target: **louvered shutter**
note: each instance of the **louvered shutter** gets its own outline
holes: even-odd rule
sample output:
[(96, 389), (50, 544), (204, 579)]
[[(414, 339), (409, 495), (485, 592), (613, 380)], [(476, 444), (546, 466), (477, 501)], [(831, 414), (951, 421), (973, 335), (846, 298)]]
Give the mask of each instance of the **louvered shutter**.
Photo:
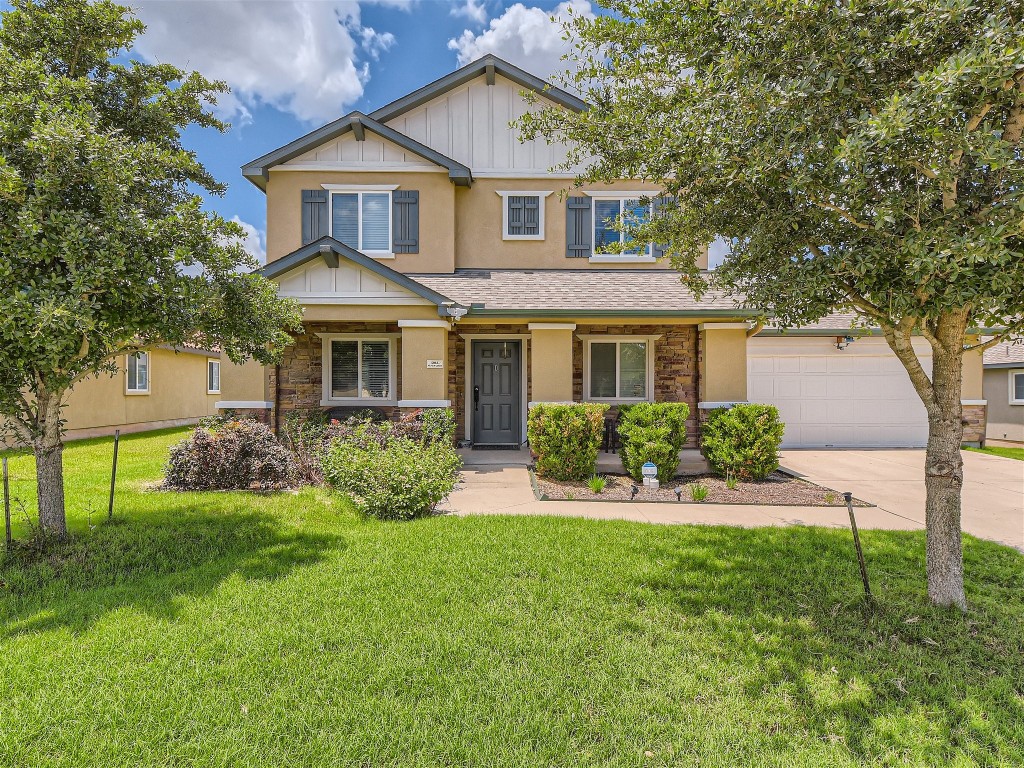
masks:
[(523, 212), (524, 230), (523, 234), (528, 235), (539, 235), (539, 214), (540, 196), (527, 196), (523, 198)]
[[(657, 217), (660, 208), (670, 204), (674, 199), (670, 197), (660, 197), (652, 200), (652, 219)], [(652, 255), (656, 258), (664, 257), (666, 248), (664, 244), (652, 243)]]
[(396, 190), (392, 193), (393, 209), (393, 253), (419, 253), (419, 192), (414, 190)]
[(522, 235), (526, 234), (525, 229), (524, 202), (525, 198), (521, 196), (509, 196), (507, 199), (508, 213), (508, 235)]
[(319, 239), (328, 234), (328, 190), (302, 190), (301, 197), (301, 223), (302, 243), (304, 245)]
[(588, 258), (593, 254), (592, 237), (592, 199), (586, 196), (580, 197), (568, 197), (566, 205), (566, 256), (572, 258)]

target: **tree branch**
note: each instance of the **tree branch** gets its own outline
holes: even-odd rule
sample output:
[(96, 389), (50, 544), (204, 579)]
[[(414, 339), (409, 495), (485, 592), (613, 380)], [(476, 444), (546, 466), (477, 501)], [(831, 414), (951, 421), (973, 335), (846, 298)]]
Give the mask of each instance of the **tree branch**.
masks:
[(872, 229), (871, 225), (861, 221), (844, 209), (833, 204), (819, 200), (812, 196), (807, 196), (811, 203), (821, 208), (835, 212), (842, 218), (857, 227), (863, 230), (867, 230)]
[(1015, 146), (1019, 144), (1024, 134), (1024, 70), (1020, 70), (1007, 87), (1018, 91), (1018, 100), (1009, 111), (1002, 135), (1002, 139)]
[(931, 380), (922, 365), (913, 348), (912, 339), (912, 333), (917, 323), (915, 318), (903, 318), (897, 326), (887, 322), (881, 324), (883, 333), (890, 347), (903, 364), (907, 371), (914, 386), (930, 415), (936, 407), (934, 388)]

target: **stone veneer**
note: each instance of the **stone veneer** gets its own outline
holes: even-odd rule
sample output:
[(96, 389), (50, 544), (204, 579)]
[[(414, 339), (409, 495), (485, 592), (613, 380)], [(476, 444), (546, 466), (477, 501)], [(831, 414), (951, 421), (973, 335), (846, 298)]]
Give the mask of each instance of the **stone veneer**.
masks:
[(654, 398), (656, 402), (682, 402), (688, 404), (690, 412), (687, 424), (687, 448), (697, 448), (698, 410), (698, 333), (696, 325), (577, 325), (573, 338), (573, 397), (575, 401), (583, 400), (583, 362), (584, 342), (575, 335), (606, 335), (610, 336), (645, 335), (662, 335), (654, 343)]
[(986, 405), (973, 404), (969, 405), (962, 405), (962, 423), (964, 427), (962, 442), (966, 444), (983, 444), (986, 434), (986, 409)]

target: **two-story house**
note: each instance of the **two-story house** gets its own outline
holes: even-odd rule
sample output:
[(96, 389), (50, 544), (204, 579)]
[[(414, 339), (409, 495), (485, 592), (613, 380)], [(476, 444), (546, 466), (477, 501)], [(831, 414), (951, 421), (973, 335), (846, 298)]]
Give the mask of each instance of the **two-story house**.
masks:
[[(305, 326), (281, 364), (267, 371), (264, 401), (238, 404), (267, 408), (278, 425), (290, 410), (310, 408), (379, 407), (393, 414), (421, 407), (452, 406), (458, 418), (458, 436), (480, 446), (522, 444), (530, 402), (597, 401), (617, 405), (647, 400), (687, 402), (691, 410), (691, 442), (695, 443), (699, 410), (720, 403), (746, 401), (752, 383), (761, 402), (778, 399), (795, 444), (922, 444), (923, 411), (898, 363), (878, 338), (835, 346), (847, 326), (825, 323), (797, 338), (751, 338), (750, 316), (721, 294), (693, 297), (653, 244), (639, 244), (623, 253), (610, 254), (602, 247), (623, 237), (613, 224), (620, 215), (650, 216), (641, 199), (657, 198), (657, 186), (633, 181), (573, 187), (574, 174), (549, 171), (566, 158), (566, 147), (540, 140), (521, 142), (510, 122), (532, 107), (521, 95), (526, 89), (567, 110), (586, 109), (581, 99), (493, 56), (487, 56), (372, 112), (349, 114), (243, 166), (243, 175), (267, 194), (267, 263), (262, 272), (305, 307)], [(804, 399), (822, 400), (804, 416)], [(885, 364), (857, 365), (867, 359), (887, 358)]]

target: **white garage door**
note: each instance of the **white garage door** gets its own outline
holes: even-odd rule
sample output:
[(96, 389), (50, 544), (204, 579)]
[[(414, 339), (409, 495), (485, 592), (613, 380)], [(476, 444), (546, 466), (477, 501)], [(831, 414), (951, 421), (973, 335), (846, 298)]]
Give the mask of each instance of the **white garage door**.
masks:
[[(920, 447), (926, 444), (928, 430), (926, 412), (902, 364), (891, 352), (881, 338), (859, 338), (841, 352), (834, 347), (834, 337), (772, 338), (754, 338), (748, 344), (748, 401), (776, 405), (786, 426), (783, 447)], [(931, 361), (926, 344), (915, 346), (926, 370), (930, 373)]]

